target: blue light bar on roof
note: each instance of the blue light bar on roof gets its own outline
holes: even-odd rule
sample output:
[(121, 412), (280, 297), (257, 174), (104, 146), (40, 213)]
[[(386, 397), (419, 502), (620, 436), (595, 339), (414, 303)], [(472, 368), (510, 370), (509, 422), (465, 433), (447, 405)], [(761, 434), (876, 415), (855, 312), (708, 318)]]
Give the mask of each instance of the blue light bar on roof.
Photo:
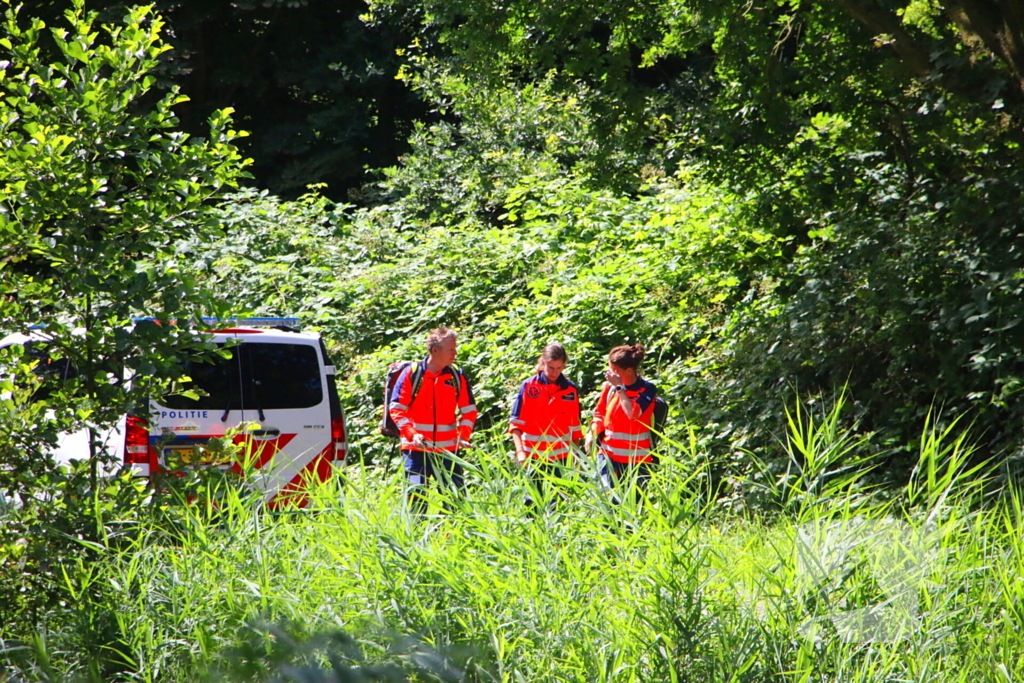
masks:
[(202, 318), (203, 323), (211, 325), (220, 325), (227, 324), (233, 327), (259, 328), (288, 327), (298, 329), (301, 324), (300, 319), (296, 318), (270, 317), (258, 317), (254, 318), (236, 318), (232, 319)]
[[(204, 317), (200, 319), (203, 324), (211, 327), (229, 327), (262, 328), (287, 327), (295, 329), (299, 329), (302, 321), (298, 318), (272, 317), (237, 318), (223, 318)], [(133, 322), (156, 321), (156, 318), (133, 318)]]

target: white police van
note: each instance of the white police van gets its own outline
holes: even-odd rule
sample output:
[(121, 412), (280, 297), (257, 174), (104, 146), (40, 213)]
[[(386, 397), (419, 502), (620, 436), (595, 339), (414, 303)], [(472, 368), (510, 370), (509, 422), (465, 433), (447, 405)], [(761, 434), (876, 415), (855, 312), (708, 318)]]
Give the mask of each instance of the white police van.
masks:
[[(226, 328), (203, 330), (222, 348), (223, 356), (209, 353), (186, 360), (185, 374), (190, 378), (191, 397), (178, 394), (151, 401), (148, 410), (130, 416), (103, 436), (113, 457), (144, 476), (179, 472), (191, 467), (220, 467), (249, 472), (249, 479), (272, 507), (285, 503), (305, 504), (304, 487), (308, 481), (325, 481), (347, 456), (344, 416), (337, 393), (335, 371), (319, 333), (297, 332), (295, 319), (265, 318), (240, 320)], [(77, 433), (63, 436), (56, 456), (59, 461), (88, 457), (87, 435)], [(0, 349), (14, 343), (45, 345), (45, 333), (35, 331), (29, 335), (12, 335), (0, 341)], [(234, 442), (240, 455), (222, 460), (225, 449), (207, 447), (214, 439)]]

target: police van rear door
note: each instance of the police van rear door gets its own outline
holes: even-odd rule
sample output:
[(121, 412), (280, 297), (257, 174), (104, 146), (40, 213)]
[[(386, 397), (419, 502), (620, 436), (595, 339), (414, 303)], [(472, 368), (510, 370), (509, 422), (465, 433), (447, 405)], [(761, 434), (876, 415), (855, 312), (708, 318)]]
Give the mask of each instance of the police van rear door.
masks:
[(255, 472), (254, 482), (269, 496), (283, 490), (300, 487), (303, 475), (313, 476), (322, 459), (332, 460), (331, 419), (325, 364), (318, 337), (291, 335), (266, 335), (243, 345), (241, 358), (244, 383), (244, 402), (249, 420), (259, 425), (252, 429), (248, 457)]

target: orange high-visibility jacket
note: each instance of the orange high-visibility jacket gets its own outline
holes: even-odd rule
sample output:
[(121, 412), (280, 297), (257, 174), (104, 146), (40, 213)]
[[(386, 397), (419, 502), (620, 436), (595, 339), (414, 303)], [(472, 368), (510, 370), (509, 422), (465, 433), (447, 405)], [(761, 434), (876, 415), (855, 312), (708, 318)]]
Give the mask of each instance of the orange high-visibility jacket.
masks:
[(635, 410), (639, 410), (639, 415), (632, 419), (627, 416), (618, 397), (618, 392), (614, 391), (609, 383), (605, 383), (596, 407), (591, 428), (594, 435), (604, 434), (600, 446), (603, 454), (610, 459), (619, 462), (633, 463), (648, 462), (653, 460), (650, 450), (652, 445), (650, 428), (653, 416), (656, 392), (656, 386), (641, 378), (635, 383), (626, 387), (626, 393), (635, 403)]
[[(396, 381), (391, 396), (390, 413), (401, 433), (401, 450), (417, 450), (411, 441), (417, 432), (425, 438), (427, 452), (455, 452), (458, 448), (458, 439), (470, 440), (477, 415), (477, 411), (469, 385), (462, 373), (447, 367), (437, 373), (427, 370), (425, 360), (420, 363), (423, 369), (420, 386), (413, 397), (412, 365), (403, 370)], [(461, 386), (456, 392), (456, 383)]]
[(509, 431), (520, 430), (524, 448), (532, 457), (553, 460), (566, 458), (569, 452), (570, 443), (581, 438), (579, 395), (576, 385), (562, 375), (554, 383), (541, 372), (522, 383), (513, 405)]

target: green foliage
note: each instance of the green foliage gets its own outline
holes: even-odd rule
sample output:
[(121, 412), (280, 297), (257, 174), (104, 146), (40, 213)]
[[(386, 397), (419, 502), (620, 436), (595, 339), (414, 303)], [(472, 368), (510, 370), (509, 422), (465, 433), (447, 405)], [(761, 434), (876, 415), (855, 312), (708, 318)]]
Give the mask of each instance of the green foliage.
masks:
[[(1007, 680), (1020, 666), (1018, 603), (1020, 501), (1014, 492), (984, 508), (977, 458), (1021, 450), (1021, 213), (1020, 64), (988, 39), (985, 20), (1001, 18), (1010, 37), (1021, 28), (1003, 6), (935, 2), (737, 3), (503, 3), (380, 0), (371, 4), (370, 21), (416, 30), (399, 77), (433, 104), (437, 118), (415, 128), (409, 154), (368, 191), (380, 204), (357, 211), (313, 193), (291, 203), (249, 190), (210, 205), (240, 166), (225, 115), (215, 115), (209, 143), (174, 133), (173, 94), (153, 104), (159, 23), (140, 9), (101, 39), (80, 6), (68, 16), (74, 30), (52, 36), (57, 62), (42, 58), (40, 22), (23, 29), (9, 13), (2, 78), (1, 327), (44, 319), (57, 339), (53, 352), (84, 371), (45, 402), (31, 401), (35, 381), (3, 384), (2, 484), (10, 491), (37, 483), (55, 495), (52, 515), (30, 494), (4, 511), (3, 598), (28, 623), (7, 655), (32, 679), (220, 676), (218, 653), (231, 653), (245, 679), (318, 678), (364, 674), (445, 678), (448, 662), (475, 680), (905, 680)], [(316, 515), (276, 519), (202, 477), (179, 483), (204, 503), (142, 520), (126, 539), (117, 529), (151, 500), (124, 481), (107, 492), (87, 469), (53, 472), (44, 447), (63, 427), (110, 422), (139, 398), (175, 379), (173, 328), (124, 329), (136, 312), (185, 318), (208, 306), (196, 286), (228, 305), (263, 315), (295, 315), (325, 333), (338, 364), (355, 458), (382, 468), (360, 471), (338, 507), (336, 490)], [(652, 352), (644, 368), (668, 397), (674, 412), (651, 500), (617, 509), (592, 485), (592, 462), (562, 481), (567, 497), (557, 513), (526, 521), (519, 501), (527, 485), (502, 456), (509, 398), (546, 341), (565, 342), (585, 395), (596, 390), (608, 347), (639, 340)], [(376, 435), (384, 368), (394, 360), (420, 356), (426, 329), (454, 325), (481, 413), (468, 500), (447, 501), (452, 514), (427, 529), (402, 514), (402, 491), (385, 476), (389, 445)], [(886, 599), (878, 577), (837, 570), (807, 591), (793, 566), (793, 524), (901, 527), (938, 540), (936, 571), (946, 583), (914, 585), (927, 610), (905, 647), (852, 645), (823, 616)], [(348, 156), (334, 114), (299, 132), (289, 187)], [(337, 115), (339, 86), (306, 71), (288, 97), (322, 101)], [(881, 479), (910, 480), (908, 488), (873, 496)], [(27, 378), (32, 367), (15, 353), (5, 361)], [(357, 640), (314, 636), (339, 626)], [(759, 515), (715, 517), (716, 505)], [(969, 423), (980, 437), (977, 451), (962, 436)], [(33, 640), (41, 614), (54, 625)]]
[[(420, 51), (411, 47), (408, 57), (410, 66), (399, 75), (442, 111), (447, 118), (429, 125), (419, 123), (409, 141), (410, 149), (397, 167), (384, 169), (384, 180), (377, 185), (378, 201), (433, 222), (459, 224), (467, 212), (498, 226), (505, 198), (525, 178), (557, 178), (569, 174), (588, 186), (635, 192), (642, 183), (643, 165), (649, 160), (640, 136), (621, 135), (614, 145), (602, 144), (603, 132), (589, 114), (593, 101), (602, 95), (586, 83), (561, 84), (555, 72), (520, 87), (481, 87), (476, 80), (457, 70), (431, 61)], [(661, 168), (657, 162), (650, 168)]]
[[(613, 505), (593, 479), (592, 464), (584, 460), (558, 484), (563, 495), (554, 511), (530, 517), (523, 502), (527, 479), (506, 458), (499, 442), (485, 442), (469, 464), (470, 495), (453, 501), (437, 490), (432, 503), (449, 508), (443, 517), (414, 518), (405, 513), (402, 486), (378, 470), (357, 469), (341, 492), (331, 485), (320, 490), (313, 510), (277, 516), (228, 494), (214, 524), (201, 506), (182, 506), (157, 519), (139, 519), (128, 542), (104, 548), (94, 563), (72, 563), (65, 579), (82, 600), (52, 613), (35, 639), (4, 639), (0, 661), (27, 680), (101, 680), (100, 662), (114, 653), (125, 668), (105, 671), (104, 680), (430, 680), (717, 681), (844, 680), (1004, 681), (1024, 657), (1013, 623), (1020, 613), (1021, 501), (1011, 488), (998, 497), (956, 479), (965, 462), (963, 443), (938, 430), (923, 440), (913, 487), (887, 501), (865, 495), (861, 481), (805, 473), (805, 501), (772, 518), (730, 513), (706, 495), (709, 454), (685, 442), (665, 445), (660, 468), (641, 507)], [(916, 610), (912, 629), (893, 642), (850, 640), (828, 620), (838, 614), (907, 599), (882, 588), (885, 555), (917, 540), (923, 553), (902, 554)], [(803, 458), (829, 469), (832, 454), (846, 449), (846, 436), (827, 411), (815, 419), (795, 419), (791, 441), (806, 446)], [(835, 556), (827, 545), (802, 546), (814, 530), (835, 541), (829, 531), (866, 529), (874, 535), (860, 537), (860, 559)], [(107, 614), (112, 638), (106, 651), (82, 646), (87, 632), (74, 627)], [(807, 559), (823, 561), (808, 572)]]
[[(46, 418), (46, 404), (35, 399), (36, 395), (42, 388), (43, 378), (33, 373), (35, 362), (25, 357), (24, 348), (18, 345), (0, 351), (0, 368), (11, 368), (0, 377), (0, 424), (4, 425), (5, 435), (0, 441), (0, 462), (4, 465), (0, 475), (0, 494), (9, 500), (20, 490), (31, 491), (37, 478), (53, 468), (48, 450), (57, 440), (57, 428), (53, 421)], [(23, 382), (16, 382), (14, 378), (22, 378)]]
[[(877, 3), (848, 0), (832, 3), (655, 2), (639, 5), (612, 1), (569, 7), (556, 3), (405, 2), (381, 0), (371, 5), (376, 22), (400, 18), (424, 29), (409, 51), (409, 79), (439, 105), (465, 116), (457, 128), (466, 138), (438, 134), (439, 146), (470, 150), (497, 127), (477, 103), (487, 102), (491, 112), (507, 112), (519, 92), (542, 92), (554, 111), (571, 111), (577, 127), (598, 148), (627, 156), (625, 177), (646, 163), (648, 177), (692, 167), (704, 183), (729, 189), (745, 221), (783, 244), (782, 259), (771, 260), (751, 277), (736, 276), (751, 287), (749, 304), (733, 308), (699, 353), (683, 350), (703, 381), (692, 388), (701, 423), (720, 425), (721, 435), (739, 445), (769, 445), (785, 424), (773, 406), (780, 390), (827, 395), (846, 385), (857, 420), (884, 445), (912, 445), (933, 406), (942, 405), (947, 419), (966, 414), (984, 436), (978, 457), (1017, 453), (1022, 416), (1016, 397), (1021, 383), (1020, 226), (1022, 98), (1020, 53), (1006, 47), (1024, 41), (1022, 20), (1005, 6), (934, 2)], [(578, 161), (572, 163), (585, 185), (631, 187), (612, 167)], [(422, 153), (408, 166), (415, 178), (447, 178), (451, 185), (474, 175), (461, 170), (450, 176)], [(499, 173), (478, 155), (472, 169), (487, 169), (494, 197), (507, 201)], [(399, 172), (396, 177), (414, 198), (430, 198)], [(909, 472), (912, 448), (895, 458), (896, 471)]]

